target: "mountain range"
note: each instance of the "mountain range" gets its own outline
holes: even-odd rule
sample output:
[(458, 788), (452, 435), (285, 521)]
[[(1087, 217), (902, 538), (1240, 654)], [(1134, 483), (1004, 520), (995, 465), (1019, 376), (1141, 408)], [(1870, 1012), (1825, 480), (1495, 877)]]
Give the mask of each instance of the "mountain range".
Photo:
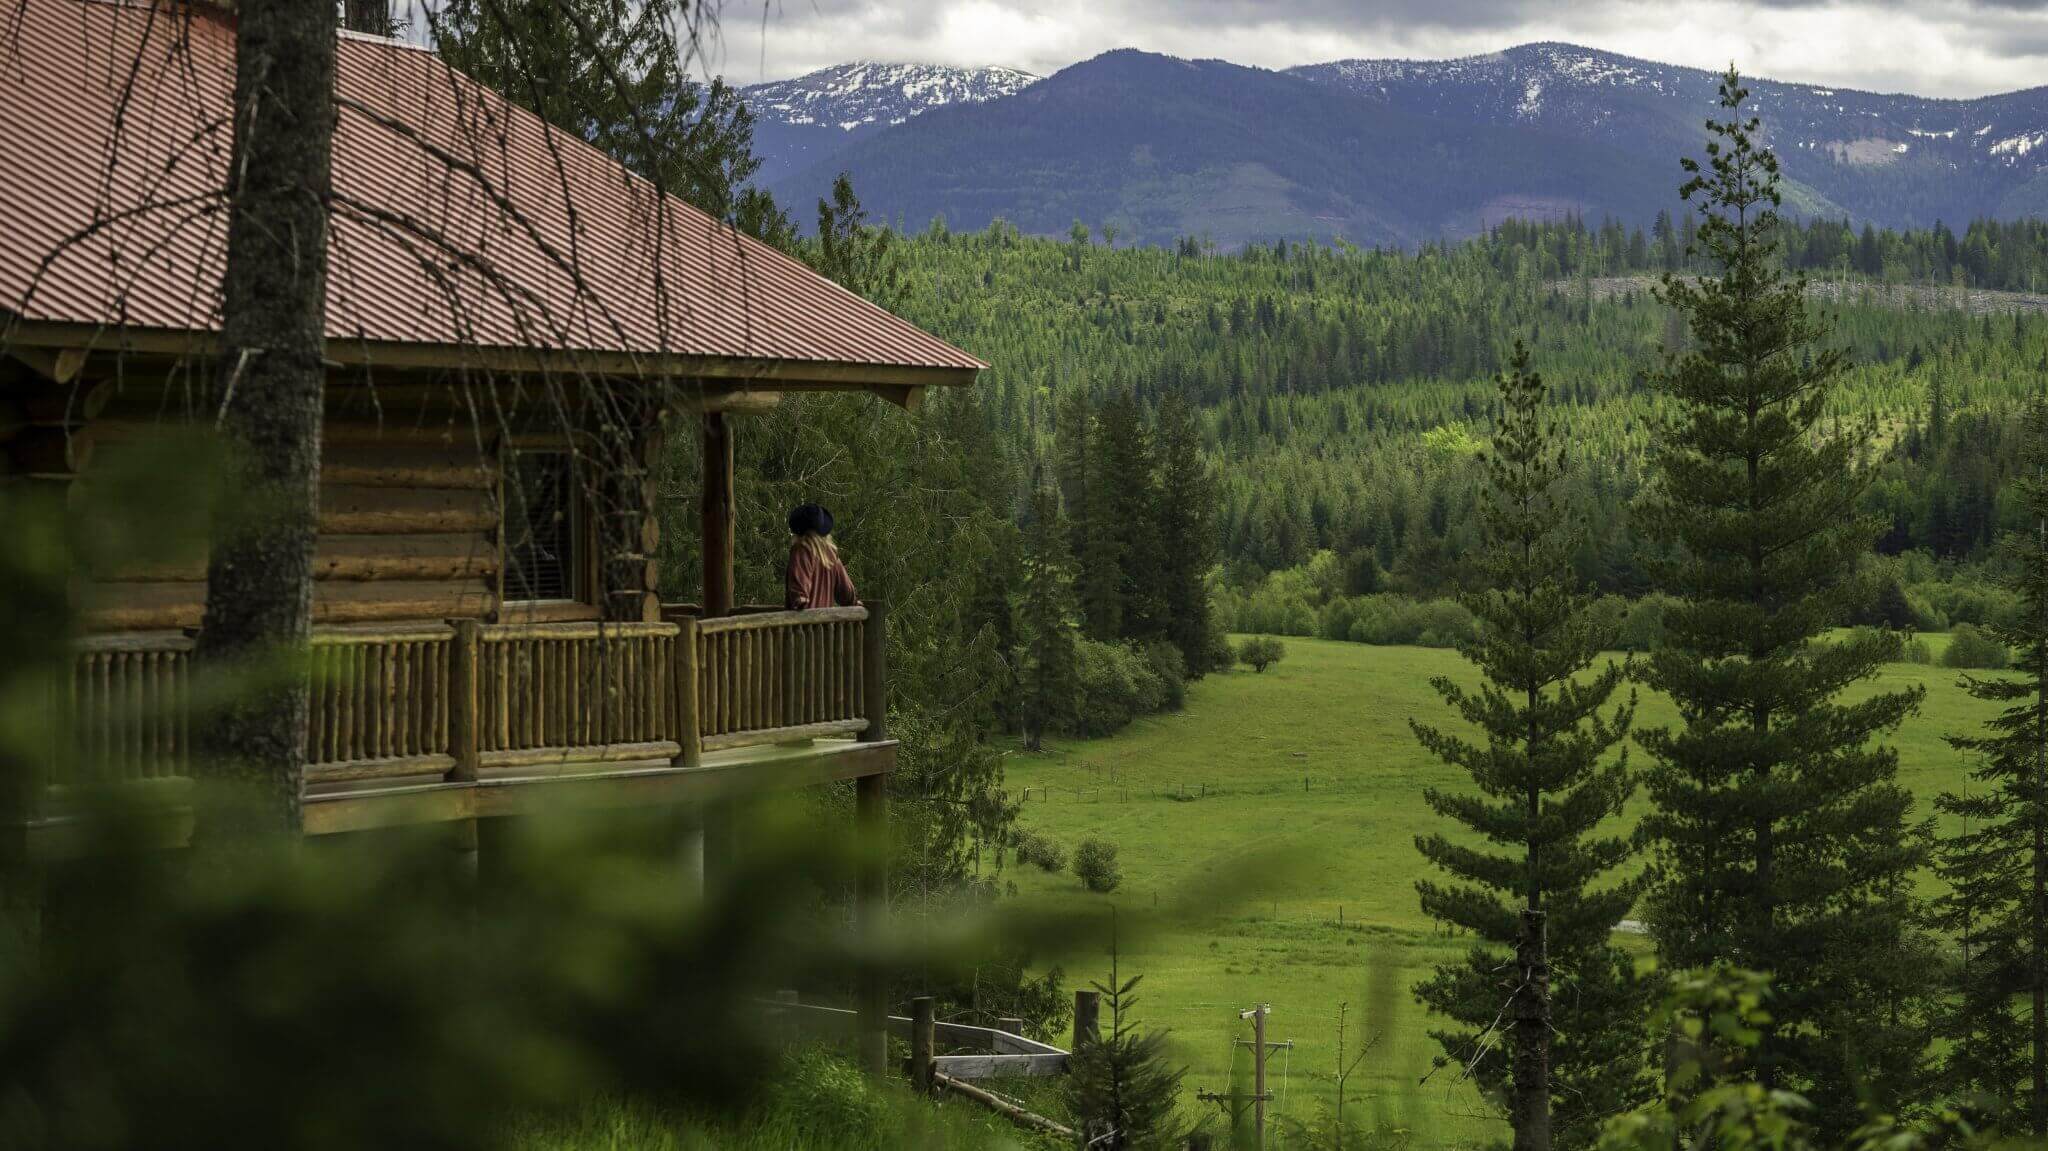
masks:
[[(871, 211), (916, 228), (937, 215), (961, 229), (1003, 217), (1028, 232), (1063, 234), (1076, 218), (1145, 244), (1198, 234), (1226, 246), (1286, 237), (1403, 245), (1470, 234), (1504, 218), (1577, 214), (1646, 225), (1661, 210), (1678, 210), (1679, 155), (1698, 155), (1716, 96), (1717, 74), (1564, 44), (1542, 42), (1479, 57), (1439, 61), (1347, 60), (1277, 71), (1127, 50), (1108, 52), (1040, 80), (1018, 70), (855, 64), (742, 90), (756, 117), (761, 183), (787, 203), (809, 204), (845, 169)], [(1962, 224), (1975, 217), (2048, 217), (2048, 87), (1959, 101), (1749, 79), (1751, 108), (1782, 161), (1789, 207), (1798, 212), (1894, 227)]]

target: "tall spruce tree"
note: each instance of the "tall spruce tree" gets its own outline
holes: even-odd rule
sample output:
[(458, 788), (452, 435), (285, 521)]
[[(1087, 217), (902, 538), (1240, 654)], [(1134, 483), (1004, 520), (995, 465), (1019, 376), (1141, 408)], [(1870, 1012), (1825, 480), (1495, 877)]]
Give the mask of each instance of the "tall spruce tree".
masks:
[(1123, 555), (1120, 536), (1108, 526), (1097, 416), (1084, 388), (1076, 385), (1060, 402), (1056, 415), (1058, 483), (1067, 512), (1071, 551), (1077, 562), (1077, 587), (1087, 634), (1096, 641), (1113, 642), (1123, 636), (1124, 622), (1122, 587)]
[(1896, 781), (1896, 751), (1876, 742), (1918, 707), (1920, 690), (1874, 693), (1846, 703), (1842, 695), (1900, 652), (1898, 636), (1872, 630), (1821, 643), (1822, 632), (1845, 618), (1856, 594), (1854, 568), (1884, 526), (1857, 510), (1868, 479), (1855, 464), (1868, 433), (1826, 436), (1819, 425), (1846, 360), (1840, 351), (1820, 346), (1831, 330), (1806, 311), (1803, 281), (1781, 270), (1778, 160), (1756, 142), (1759, 122), (1742, 114), (1746, 93), (1732, 69), (1720, 85), (1726, 120), (1712, 121), (1705, 165), (1688, 158), (1682, 194), (1702, 217), (1696, 240), (1709, 274), (1697, 284), (1667, 276), (1659, 295), (1689, 323), (1690, 346), (1654, 376), (1672, 411), (1657, 433), (1655, 482), (1639, 509), (1647, 535), (1668, 550), (1651, 570), (1660, 589), (1678, 598), (1665, 612), (1665, 643), (1648, 658), (1642, 682), (1674, 700), (1680, 723), (1637, 733), (1652, 761), (1642, 776), (1656, 809), (1643, 822), (1657, 849), (1649, 918), (1661, 956), (1674, 968), (1727, 962), (1774, 975), (1773, 1020), (1756, 1053), (1762, 1083), (1806, 1092), (1824, 1129), (1840, 1133), (1855, 1122), (1860, 1098), (1912, 1099), (1927, 1043), (1912, 874), (1926, 857), (1924, 836), (1908, 823), (1912, 798)]
[[(1545, 415), (1546, 389), (1518, 342), (1510, 371), (1498, 377), (1502, 413), (1486, 466), (1480, 587), (1463, 598), (1481, 622), (1480, 636), (1464, 653), (1484, 676), (1476, 692), (1440, 676), (1432, 683), (1455, 715), (1484, 734), (1481, 743), (1411, 720), (1416, 736), (1431, 753), (1468, 773), (1478, 792), (1430, 789), (1424, 794), (1432, 809), (1493, 845), (1487, 849), (1435, 833), (1416, 840), (1421, 853), (1453, 882), (1418, 882), (1424, 912), (1473, 933), (1480, 940), (1463, 962), (1442, 966), (1416, 990), (1421, 1000), (1459, 1025), (1435, 1034), (1449, 1058), (1472, 1066), (1483, 1087), (1506, 1096), (1517, 1151), (1591, 1145), (1604, 1118), (1635, 1105), (1643, 1093), (1642, 997), (1628, 959), (1610, 944), (1610, 934), (1638, 895), (1635, 880), (1613, 881), (1610, 873), (1634, 853), (1627, 837), (1598, 834), (1602, 822), (1618, 814), (1632, 788), (1622, 744), (1633, 717), (1634, 697), (1610, 705), (1628, 670), (1612, 661), (1588, 675), (1609, 638), (1590, 615), (1591, 596), (1565, 578), (1578, 531), (1566, 498), (1566, 459), (1555, 427)], [(1501, 1061), (1481, 1056), (1491, 1026), (1504, 1019), (1511, 1032)]]
[[(1147, 640), (1166, 637), (1169, 622), (1160, 579), (1162, 554), (1167, 545), (1159, 520), (1159, 482), (1151, 433), (1138, 399), (1128, 386), (1115, 391), (1100, 411), (1092, 493), (1097, 519), (1091, 530), (1114, 540), (1113, 548), (1097, 547), (1106, 563), (1112, 558), (1122, 625), (1114, 638)], [(1094, 563), (1096, 556), (1083, 554), (1083, 565)]]
[(1077, 708), (1079, 687), (1076, 645), (1079, 613), (1073, 591), (1072, 563), (1056, 491), (1042, 482), (1033, 485), (1024, 532), (1019, 587), (1013, 614), (1013, 668), (1017, 687), (1015, 713), (1028, 749), (1039, 750), (1044, 732), (1072, 723)]
[(1940, 796), (1936, 807), (1960, 821), (1962, 831), (1942, 843), (1937, 868), (1951, 890), (1938, 904), (1938, 925), (1956, 940), (1962, 952), (1957, 991), (1942, 1019), (1942, 1033), (1950, 1042), (1945, 1067), (1953, 1090), (1991, 1096), (2005, 1104), (2037, 1138), (2048, 1133), (2048, 400), (2036, 400), (2027, 411), (2024, 469), (2015, 483), (2029, 523), (2004, 538), (2009, 585), (2023, 608), (2010, 619), (1987, 624), (1986, 630), (2015, 654), (2012, 677), (1963, 677), (1963, 687), (1975, 698), (2006, 705), (1979, 736), (1951, 736), (1951, 744), (1978, 757), (1971, 774), (1981, 790)]
[(1193, 408), (1178, 391), (1168, 393), (1159, 407), (1156, 433), (1159, 476), (1159, 506), (1155, 516), (1162, 544), (1156, 569), (1166, 637), (1181, 650), (1189, 674), (1199, 676), (1212, 669), (1212, 617), (1207, 576), (1216, 559), (1216, 490), (1203, 456), (1201, 431)]

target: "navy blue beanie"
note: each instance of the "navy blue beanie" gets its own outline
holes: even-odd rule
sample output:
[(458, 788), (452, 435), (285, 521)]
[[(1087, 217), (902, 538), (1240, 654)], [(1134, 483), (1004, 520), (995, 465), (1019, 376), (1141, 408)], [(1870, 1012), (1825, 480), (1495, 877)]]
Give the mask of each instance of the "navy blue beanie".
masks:
[(814, 502), (795, 507), (789, 514), (788, 521), (789, 529), (792, 535), (816, 534), (829, 537), (833, 528), (833, 519), (829, 511)]

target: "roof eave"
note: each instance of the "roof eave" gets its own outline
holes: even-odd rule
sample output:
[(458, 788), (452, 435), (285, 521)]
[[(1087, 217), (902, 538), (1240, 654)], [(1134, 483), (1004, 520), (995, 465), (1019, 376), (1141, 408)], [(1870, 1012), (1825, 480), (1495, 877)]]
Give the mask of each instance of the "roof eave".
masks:
[[(885, 395), (884, 389), (972, 386), (984, 364), (942, 365), (892, 364), (740, 356), (533, 348), (492, 345), (440, 344), (330, 338), (326, 347), (327, 360), (336, 365), (365, 368), (467, 370), (522, 375), (590, 375), (658, 380), (713, 380), (765, 390), (873, 390)], [(216, 352), (217, 333), (17, 319), (0, 309), (0, 353), (12, 348), (171, 356), (206, 356)]]

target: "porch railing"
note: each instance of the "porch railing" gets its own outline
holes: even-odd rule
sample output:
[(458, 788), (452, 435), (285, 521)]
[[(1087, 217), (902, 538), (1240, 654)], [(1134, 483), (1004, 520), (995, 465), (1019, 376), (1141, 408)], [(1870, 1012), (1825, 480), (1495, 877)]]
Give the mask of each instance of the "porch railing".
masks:
[(477, 765), (483, 769), (539, 766), (591, 761), (673, 759), (681, 753), (681, 721), (675, 689), (676, 623), (567, 623), (530, 625), (489, 625), (475, 627), (475, 663), (478, 692)]
[(869, 611), (865, 606), (807, 611), (755, 611), (695, 622), (698, 663), (697, 705), (702, 747), (706, 750), (866, 732), (870, 724), (867, 674)]
[[(405, 778), (477, 779), (488, 773), (618, 761), (666, 760), (695, 765), (704, 752), (830, 736), (882, 737), (883, 672), (879, 610), (859, 607), (808, 612), (754, 611), (707, 620), (674, 608), (665, 622), (490, 625), (471, 621), (322, 629), (312, 637), (306, 773), (309, 783), (350, 785)], [(73, 769), (58, 772), (48, 783), (118, 782), (187, 776), (190, 770), (191, 636), (162, 632), (91, 637), (82, 641), (57, 704), (67, 713)]]

